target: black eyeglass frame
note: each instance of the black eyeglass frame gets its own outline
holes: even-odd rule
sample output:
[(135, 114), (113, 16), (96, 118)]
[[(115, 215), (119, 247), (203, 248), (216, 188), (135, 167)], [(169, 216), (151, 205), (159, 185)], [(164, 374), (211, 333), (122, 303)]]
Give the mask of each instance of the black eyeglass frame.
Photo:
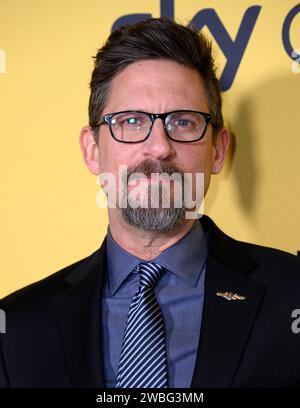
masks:
[[(170, 139), (176, 142), (183, 143), (189, 143), (201, 140), (205, 134), (209, 122), (211, 121), (212, 117), (210, 113), (198, 111), (191, 110), (187, 110), (181, 109), (183, 110), (178, 110), (162, 113), (151, 113), (143, 111), (135, 110), (131, 110), (116, 112), (108, 114), (101, 116), (97, 124), (96, 128), (102, 125), (108, 125), (110, 133), (113, 139), (121, 143), (140, 143), (145, 141), (149, 136), (152, 130), (153, 126), (155, 120), (159, 118), (163, 121), (164, 128), (167, 135)], [(201, 136), (198, 139), (185, 141), (183, 140), (179, 140), (175, 139), (170, 136), (166, 127), (166, 122), (165, 124), (166, 119), (169, 115), (175, 113), (179, 112), (186, 112), (197, 113), (203, 116), (205, 120), (205, 126)], [(121, 141), (115, 137), (112, 128), (112, 120), (114, 116), (118, 114), (122, 114), (123, 113), (139, 113), (147, 115), (151, 121), (151, 125), (148, 133), (144, 139), (137, 141)]]

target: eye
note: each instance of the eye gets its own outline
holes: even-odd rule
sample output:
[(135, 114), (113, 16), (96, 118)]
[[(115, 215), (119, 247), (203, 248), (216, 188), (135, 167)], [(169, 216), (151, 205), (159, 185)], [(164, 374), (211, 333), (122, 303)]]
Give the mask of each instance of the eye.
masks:
[(193, 122), (192, 121), (185, 118), (179, 118), (181, 119), (177, 119), (174, 124), (176, 126), (185, 127), (183, 128), (189, 127), (193, 125)]
[(112, 124), (114, 124), (120, 127), (125, 128), (139, 128), (147, 124), (147, 120), (148, 118), (144, 115), (137, 113), (127, 112), (129, 113), (125, 113), (117, 115), (113, 118)]
[(126, 119), (123, 121), (127, 123), (125, 124), (131, 125), (135, 125), (139, 124), (139, 118), (135, 117), (131, 117)]
[(169, 127), (180, 130), (180, 129), (183, 130), (190, 129), (195, 127), (195, 122), (193, 119), (193, 117), (187, 115), (183, 116), (176, 116), (172, 118), (168, 124), (168, 128)]

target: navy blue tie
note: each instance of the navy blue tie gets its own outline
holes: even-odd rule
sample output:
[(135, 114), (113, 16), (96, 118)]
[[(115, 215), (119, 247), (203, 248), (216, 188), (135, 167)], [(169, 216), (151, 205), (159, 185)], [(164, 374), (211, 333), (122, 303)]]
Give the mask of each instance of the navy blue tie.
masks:
[(167, 360), (165, 339), (164, 322), (160, 307), (156, 299), (154, 289), (158, 281), (164, 273), (164, 269), (159, 264), (142, 262), (137, 266), (136, 270), (140, 276), (140, 282), (139, 289), (135, 295), (130, 305), (120, 358), (117, 379), (116, 387), (121, 388), (168, 388), (167, 369)]

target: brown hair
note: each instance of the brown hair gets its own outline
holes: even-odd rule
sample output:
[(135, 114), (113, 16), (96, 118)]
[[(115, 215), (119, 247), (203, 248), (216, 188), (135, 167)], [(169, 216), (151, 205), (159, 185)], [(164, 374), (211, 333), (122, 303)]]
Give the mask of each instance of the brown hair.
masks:
[(90, 84), (91, 92), (89, 102), (89, 125), (94, 129), (96, 138), (97, 124), (109, 97), (110, 85), (113, 78), (128, 65), (139, 60), (160, 59), (170, 60), (190, 68), (197, 70), (202, 77), (206, 88), (212, 120), (212, 124), (216, 132), (223, 127), (222, 104), (219, 82), (216, 76), (214, 61), (212, 56), (211, 43), (203, 34), (199, 33), (195, 29), (189, 28), (164, 18), (152, 18), (136, 23), (122, 26), (111, 33), (104, 46), (98, 50)]

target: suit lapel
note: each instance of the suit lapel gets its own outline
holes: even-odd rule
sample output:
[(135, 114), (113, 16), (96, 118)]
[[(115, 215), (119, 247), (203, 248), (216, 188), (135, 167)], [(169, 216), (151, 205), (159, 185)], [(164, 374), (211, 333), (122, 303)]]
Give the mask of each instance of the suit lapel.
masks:
[[(205, 295), (199, 344), (191, 387), (227, 387), (231, 386), (241, 358), (264, 295), (265, 287), (251, 280), (246, 277), (247, 273), (257, 267), (256, 263), (250, 255), (244, 249), (241, 244), (222, 233), (207, 216), (201, 222), (208, 234), (208, 257), (206, 266)], [(225, 291), (244, 296), (246, 300), (227, 300), (223, 297), (217, 296), (216, 293)]]
[(54, 299), (53, 304), (60, 336), (65, 355), (68, 370), (72, 387), (104, 387), (102, 358), (101, 353), (102, 348), (101, 343), (100, 329), (101, 315), (101, 295), (104, 272), (106, 266), (105, 255), (105, 240), (100, 249), (74, 269), (66, 276), (65, 281), (70, 287), (63, 293)]

